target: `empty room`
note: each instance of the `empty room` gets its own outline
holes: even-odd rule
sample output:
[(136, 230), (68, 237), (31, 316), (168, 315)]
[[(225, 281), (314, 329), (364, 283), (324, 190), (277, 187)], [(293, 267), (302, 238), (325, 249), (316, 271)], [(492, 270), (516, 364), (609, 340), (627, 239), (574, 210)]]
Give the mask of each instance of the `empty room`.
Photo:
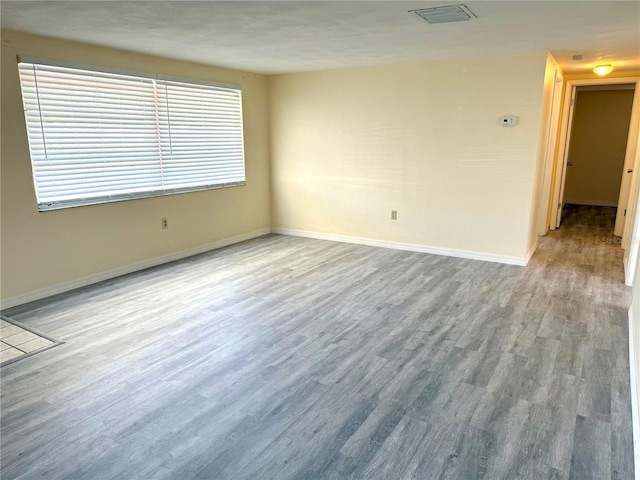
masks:
[(3, 480), (66, 479), (388, 479), (640, 479), (640, 394), (640, 220), (640, 3), (636, 1), (420, 1), (8, 1), (1, 2), (0, 232), (0, 475)]

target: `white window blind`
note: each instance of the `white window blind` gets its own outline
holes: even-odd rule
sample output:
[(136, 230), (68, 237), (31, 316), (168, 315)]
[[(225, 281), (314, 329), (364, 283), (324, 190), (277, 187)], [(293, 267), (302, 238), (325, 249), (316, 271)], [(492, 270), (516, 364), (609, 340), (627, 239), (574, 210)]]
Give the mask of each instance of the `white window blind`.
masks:
[(241, 89), (235, 86), (194, 83), (190, 81), (98, 70), (91, 67), (80, 67), (36, 61), (20, 57), (19, 70), (38, 207), (40, 211), (136, 198), (245, 184)]

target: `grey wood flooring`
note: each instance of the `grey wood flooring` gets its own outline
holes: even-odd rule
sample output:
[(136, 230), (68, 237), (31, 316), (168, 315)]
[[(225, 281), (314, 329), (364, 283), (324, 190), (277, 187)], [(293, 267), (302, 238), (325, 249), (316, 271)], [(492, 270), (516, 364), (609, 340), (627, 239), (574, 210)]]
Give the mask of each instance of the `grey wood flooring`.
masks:
[(627, 318), (630, 293), (623, 284), (622, 249), (605, 241), (612, 236), (613, 208), (568, 207), (562, 229), (545, 236), (528, 268), (340, 243), (272, 235), (6, 311), (6, 315), (67, 343), (1, 369), (1, 479), (496, 479), (629, 479), (633, 478)]

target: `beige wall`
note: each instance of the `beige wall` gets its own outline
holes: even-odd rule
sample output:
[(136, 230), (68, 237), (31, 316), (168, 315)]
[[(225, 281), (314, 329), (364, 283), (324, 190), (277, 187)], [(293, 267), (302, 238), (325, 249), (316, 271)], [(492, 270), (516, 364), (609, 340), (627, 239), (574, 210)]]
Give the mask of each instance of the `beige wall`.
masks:
[(633, 90), (595, 90), (577, 92), (569, 155), (568, 159), (574, 165), (567, 168), (564, 202), (592, 205), (617, 205), (621, 182), (634, 93)]
[[(635, 219), (632, 231), (632, 239), (628, 247), (625, 251), (625, 263), (631, 256), (635, 257), (635, 264), (628, 267), (634, 269), (633, 280), (632, 300), (629, 311), (630, 360), (631, 389), (632, 401), (634, 440), (640, 436), (640, 419), (637, 414), (640, 410), (640, 397), (637, 390), (640, 386), (640, 261), (638, 257), (640, 249), (640, 225), (638, 221), (640, 198), (638, 191), (640, 184), (636, 184), (633, 188), (632, 198), (635, 205), (629, 217)], [(640, 162), (640, 137), (636, 142), (635, 161), (634, 165), (637, 169)], [(640, 446), (634, 444), (634, 460), (636, 465), (640, 465)], [(627, 267), (624, 272), (628, 275)], [(626, 276), (629, 281), (629, 275)]]
[[(58, 285), (189, 250), (228, 238), (270, 227), (268, 108), (268, 82), (264, 76), (165, 59), (103, 48), (4, 31), (2, 35), (1, 118), (1, 219), (1, 297), (5, 300), (52, 288)], [(18, 54), (60, 59), (69, 61), (238, 84), (242, 84), (247, 184), (243, 187), (222, 189), (38, 213), (30, 169), (29, 153), (22, 108), (16, 60)], [(161, 230), (161, 217), (168, 217), (169, 230)]]
[[(634, 321), (630, 325), (630, 330), (629, 334), (632, 338), (634, 351), (633, 352), (635, 363), (630, 365), (630, 375), (633, 376), (632, 382), (636, 384), (636, 390), (640, 384), (640, 286), (637, 282), (633, 290), (633, 301), (630, 310), (630, 318)], [(632, 392), (632, 401), (636, 403), (636, 411), (640, 413), (640, 396), (633, 396), (636, 392)], [(640, 460), (638, 456), (640, 449), (636, 446), (634, 457), (637, 465)], [(640, 431), (639, 418), (634, 418), (634, 429)], [(640, 263), (638, 263), (639, 268), (636, 272), (636, 279), (640, 279)]]
[[(640, 386), (640, 261), (636, 262), (635, 280), (635, 284), (633, 288), (632, 302), (630, 307), (629, 314), (630, 321), (629, 325), (630, 329), (629, 334), (633, 347), (630, 368), (630, 372), (632, 385), (635, 384), (637, 390)], [(640, 396), (636, 396), (638, 392), (632, 390), (632, 400), (635, 404), (634, 412), (640, 412)], [(640, 418), (633, 418), (634, 424), (634, 437), (640, 430)], [(636, 447), (633, 454), (637, 465), (640, 460), (639, 454), (640, 448)], [(637, 238), (631, 248), (638, 249)]]
[[(70, 284), (203, 247), (222, 240), (272, 227), (355, 237), (523, 260), (536, 238), (532, 233), (539, 187), (540, 159), (537, 155), (546, 109), (545, 53), (276, 76), (269, 79), (263, 76), (5, 31), (2, 35), (1, 215), (2, 299), (11, 301)], [(247, 176), (247, 186), (38, 213), (32, 183), (16, 63), (19, 54), (239, 84), (243, 87)], [(501, 115), (518, 115), (519, 125), (511, 128), (500, 126)], [(168, 217), (170, 229), (160, 229), (160, 218)], [(397, 221), (390, 220), (390, 209), (399, 210)]]
[[(286, 75), (271, 77), (272, 186), (273, 228), (332, 234), (522, 258), (528, 252), (537, 168), (537, 152), (541, 119), (546, 53), (537, 53), (417, 64)], [(499, 120), (502, 115), (518, 115), (518, 127), (502, 127)], [(398, 210), (398, 221), (390, 220), (390, 210)]]

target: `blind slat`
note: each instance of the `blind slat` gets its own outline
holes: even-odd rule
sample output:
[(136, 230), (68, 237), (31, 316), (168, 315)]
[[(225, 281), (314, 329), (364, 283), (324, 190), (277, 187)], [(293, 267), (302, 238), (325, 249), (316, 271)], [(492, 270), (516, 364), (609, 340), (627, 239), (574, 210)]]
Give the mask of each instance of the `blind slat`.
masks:
[(228, 186), (245, 185), (241, 92), (238, 88), (183, 82), (94, 70), (31, 62), (19, 62), (19, 70), (35, 186), (39, 211)]

